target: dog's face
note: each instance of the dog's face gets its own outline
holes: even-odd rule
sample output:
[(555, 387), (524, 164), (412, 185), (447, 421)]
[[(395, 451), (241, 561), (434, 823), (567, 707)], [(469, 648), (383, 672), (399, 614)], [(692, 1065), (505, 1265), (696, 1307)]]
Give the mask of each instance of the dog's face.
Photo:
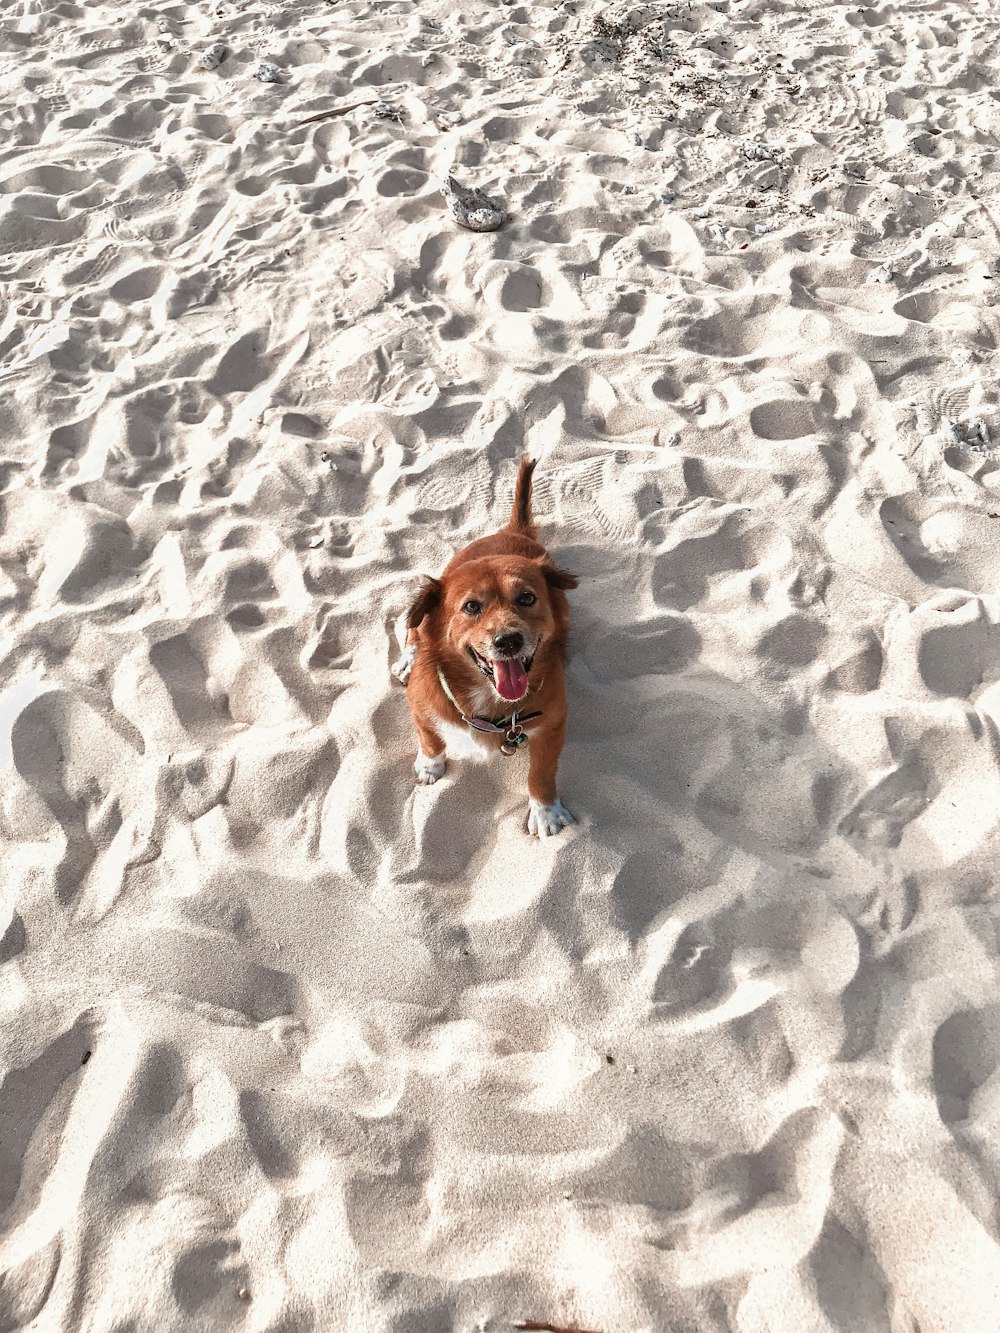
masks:
[(421, 623), (425, 616), (435, 613), (441, 649), (475, 665), (501, 700), (515, 704), (525, 697), (530, 687), (530, 674), (539, 651), (558, 631), (565, 633), (565, 600), (557, 590), (576, 586), (576, 580), (547, 561), (512, 557), (489, 557), (464, 563), (441, 581), (430, 580), (411, 612), (410, 626)]

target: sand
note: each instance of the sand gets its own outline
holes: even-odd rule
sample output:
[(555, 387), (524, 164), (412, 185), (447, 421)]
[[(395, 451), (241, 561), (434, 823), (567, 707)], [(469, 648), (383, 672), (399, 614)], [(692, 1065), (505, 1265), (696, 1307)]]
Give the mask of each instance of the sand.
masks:
[[(1000, 100), (996, 14), (985, 0), (815, 5), (748, 0), (622, 7), (594, 3), (123, 3), (27, 0), (0, 25), (4, 97), (0, 117), (0, 852), (0, 1329), (100, 1333), (472, 1333), (530, 1324), (613, 1333), (990, 1333), (1000, 1327), (1000, 836), (1000, 353)], [(506, 519), (518, 456), (538, 456), (536, 508), (546, 544), (577, 576), (560, 793), (579, 823), (544, 844), (526, 836), (525, 759), (462, 769), (417, 790), (405, 696), (388, 671), (416, 577)], [(456, 226), (440, 188), (448, 175), (499, 200), (510, 220), (490, 234)]]

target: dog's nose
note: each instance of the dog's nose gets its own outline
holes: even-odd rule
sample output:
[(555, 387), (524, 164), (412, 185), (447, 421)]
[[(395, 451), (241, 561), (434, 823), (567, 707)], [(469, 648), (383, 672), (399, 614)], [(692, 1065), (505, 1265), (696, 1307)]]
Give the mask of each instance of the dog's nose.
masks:
[(524, 645), (524, 637), (520, 632), (508, 631), (494, 636), (493, 644), (496, 652), (504, 656), (514, 656), (520, 653)]

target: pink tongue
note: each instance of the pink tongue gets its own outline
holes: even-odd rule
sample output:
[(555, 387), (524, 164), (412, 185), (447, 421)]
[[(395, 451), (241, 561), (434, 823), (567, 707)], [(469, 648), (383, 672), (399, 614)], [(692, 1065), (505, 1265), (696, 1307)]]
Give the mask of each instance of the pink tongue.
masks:
[(506, 701), (516, 702), (523, 698), (527, 692), (528, 686), (527, 674), (520, 659), (498, 659), (493, 662), (497, 691)]

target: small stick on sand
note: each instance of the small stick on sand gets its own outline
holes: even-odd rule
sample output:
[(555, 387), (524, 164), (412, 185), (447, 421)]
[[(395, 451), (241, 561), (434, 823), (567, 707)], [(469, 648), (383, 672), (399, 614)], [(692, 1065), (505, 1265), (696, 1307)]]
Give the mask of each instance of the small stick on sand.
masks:
[(527, 1333), (599, 1333), (595, 1330), (587, 1330), (573, 1326), (562, 1326), (547, 1322), (542, 1322), (531, 1320), (517, 1322), (514, 1327)]
[(362, 107), (376, 104), (379, 99), (369, 99), (364, 101), (360, 101), (318, 112), (295, 123), (299, 126), (303, 126), (345, 114)]

